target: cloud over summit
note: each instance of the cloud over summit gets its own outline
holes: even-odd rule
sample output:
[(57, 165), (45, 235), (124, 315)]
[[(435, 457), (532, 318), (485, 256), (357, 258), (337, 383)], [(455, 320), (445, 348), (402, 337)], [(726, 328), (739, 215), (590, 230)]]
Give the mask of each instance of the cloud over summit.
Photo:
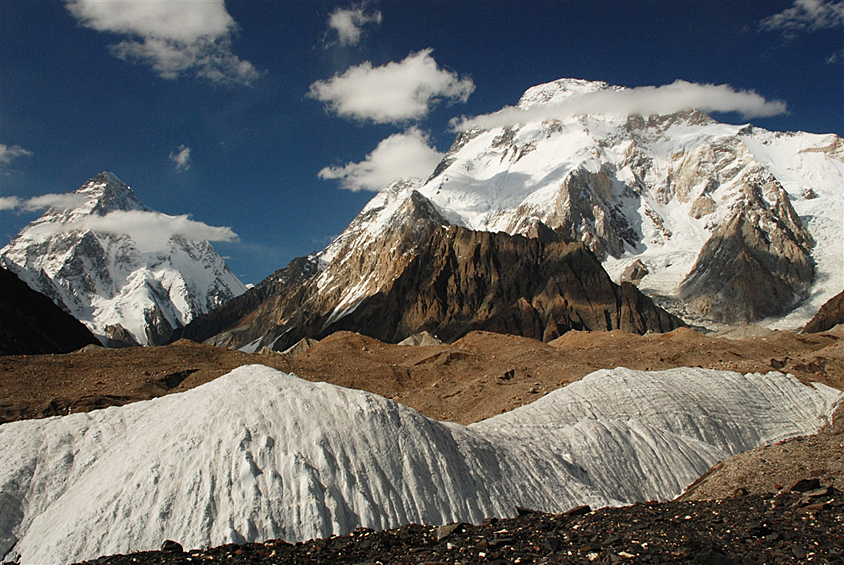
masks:
[(127, 235), (142, 243), (163, 243), (174, 237), (181, 237), (185, 239), (199, 241), (203, 240), (228, 242), (238, 239), (237, 235), (230, 227), (215, 227), (193, 220), (187, 215), (171, 216), (159, 212), (136, 210), (126, 211), (116, 210), (103, 216), (91, 215), (78, 220), (61, 224), (46, 223), (31, 227), (29, 233), (39, 235), (48, 235), (86, 230), (117, 235)]
[(772, 116), (787, 113), (786, 103), (779, 101), (769, 101), (753, 91), (737, 90), (728, 85), (701, 84), (678, 80), (668, 85), (602, 90), (571, 96), (557, 103), (533, 106), (527, 109), (509, 106), (497, 112), (474, 117), (463, 117), (452, 120), (452, 128), (461, 132), (475, 127), (486, 128), (511, 126), (528, 122), (567, 118), (574, 115), (595, 114), (611, 116), (648, 115), (666, 115), (689, 109), (696, 109), (706, 112), (738, 113), (744, 118)]
[[(171, 237), (180, 237), (190, 240), (202, 240), (224, 242), (238, 240), (238, 235), (229, 227), (217, 227), (193, 220), (187, 215), (172, 216), (155, 211), (145, 210), (116, 210), (103, 215), (88, 215), (76, 220), (60, 223), (47, 222), (34, 225), (29, 228), (28, 234), (48, 236), (53, 234), (87, 230), (118, 235), (128, 235), (141, 242), (166, 243)], [(20, 210), (30, 212), (51, 208), (70, 210), (83, 206), (89, 199), (88, 195), (75, 193), (46, 194), (26, 199), (22, 199), (16, 196), (0, 197), (0, 210)]]

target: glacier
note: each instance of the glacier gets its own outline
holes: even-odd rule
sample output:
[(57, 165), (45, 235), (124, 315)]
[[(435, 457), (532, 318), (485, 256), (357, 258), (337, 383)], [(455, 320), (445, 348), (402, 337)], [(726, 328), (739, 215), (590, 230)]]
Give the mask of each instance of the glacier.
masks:
[(645, 372), (620, 368), (596, 372), (529, 405), (466, 427), (451, 423), (434, 421), (403, 405), (375, 394), (309, 381), (259, 365), (242, 367), (196, 389), (144, 402), (44, 420), (19, 421), (0, 426), (0, 558), (28, 563), (70, 563), (103, 555), (159, 548), (164, 539), (175, 539), (187, 548), (277, 538), (294, 541), (346, 533), (359, 526), (381, 529), (412, 522), (439, 524), (513, 515), (517, 506), (560, 512), (583, 503), (594, 507), (672, 498), (719, 460), (741, 451), (789, 437), (816, 432), (844, 394), (825, 385), (808, 386), (783, 373), (749, 374), (690, 368)]

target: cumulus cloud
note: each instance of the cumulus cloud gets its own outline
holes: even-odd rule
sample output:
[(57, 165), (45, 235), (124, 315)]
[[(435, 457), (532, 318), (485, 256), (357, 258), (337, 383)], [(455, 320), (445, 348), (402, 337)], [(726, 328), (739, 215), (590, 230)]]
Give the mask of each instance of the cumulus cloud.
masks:
[(326, 103), (328, 109), (341, 117), (357, 120), (370, 120), (376, 123), (399, 123), (424, 117), (439, 100), (446, 99), (465, 103), (475, 87), (471, 79), (440, 68), (431, 55), (432, 49), (426, 49), (417, 53), (413, 53), (400, 62), (392, 62), (376, 68), (369, 61), (330, 78), (313, 83), (307, 96)]
[(317, 175), (323, 179), (339, 179), (343, 188), (354, 191), (364, 190), (379, 191), (395, 181), (403, 178), (418, 177), (428, 177), (444, 156), (430, 145), (428, 135), (414, 126), (402, 133), (396, 133), (381, 141), (375, 149), (360, 163), (349, 163), (341, 167), (325, 167)]
[(768, 31), (779, 31), (792, 34), (798, 32), (832, 28), (844, 25), (844, 1), (808, 0), (795, 0), (794, 5), (778, 13), (763, 19), (760, 23), (761, 29)]
[(27, 156), (31, 156), (32, 152), (25, 149), (17, 145), (0, 144), (0, 165), (7, 165), (17, 158)]
[(671, 84), (657, 87), (648, 86), (625, 89), (608, 89), (572, 96), (556, 104), (539, 105), (526, 109), (507, 107), (495, 113), (468, 118), (463, 117), (452, 120), (452, 129), (462, 131), (478, 127), (483, 128), (506, 127), (533, 121), (559, 119), (582, 114), (597, 114), (615, 116), (638, 115), (665, 115), (689, 109), (696, 109), (706, 112), (735, 112), (746, 118), (771, 116), (785, 113), (787, 109), (784, 102), (767, 100), (753, 91), (737, 90), (728, 85), (699, 84), (678, 80)]
[(191, 164), (190, 159), (190, 148), (184, 145), (180, 145), (177, 152), (171, 152), (169, 156), (170, 161), (175, 162), (175, 167), (177, 172), (185, 171), (189, 169)]
[(172, 216), (158, 212), (134, 210), (132, 211), (114, 211), (102, 216), (88, 216), (76, 221), (63, 224), (44, 224), (33, 226), (29, 232), (39, 235), (48, 235), (87, 230), (118, 235), (130, 235), (137, 241), (144, 243), (153, 242), (165, 242), (172, 237), (180, 237), (190, 240), (222, 241), (224, 242), (236, 240), (238, 236), (228, 227), (216, 227), (192, 220), (188, 215)]
[(367, 11), (364, 5), (354, 5), (348, 8), (336, 8), (329, 16), (328, 25), (337, 35), (336, 43), (342, 45), (357, 45), (360, 40), (363, 26), (369, 24), (380, 24), (382, 19), (382, 15), (380, 11)]
[(238, 26), (225, 9), (223, 0), (205, 0), (185, 2), (149, 1), (137, 0), (106, 2), (98, 0), (65, 0), (67, 9), (83, 26), (99, 31), (128, 36), (129, 38), (111, 46), (112, 54), (121, 59), (148, 65), (161, 77), (173, 79), (188, 73), (217, 82), (249, 84), (261, 75), (248, 61), (240, 60), (232, 51), (231, 39)]

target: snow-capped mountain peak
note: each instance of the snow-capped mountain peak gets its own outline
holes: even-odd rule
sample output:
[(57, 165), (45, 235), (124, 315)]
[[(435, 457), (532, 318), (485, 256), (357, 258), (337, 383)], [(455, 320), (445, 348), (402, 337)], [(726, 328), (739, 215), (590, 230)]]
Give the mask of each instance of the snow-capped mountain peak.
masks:
[(539, 85), (529, 88), (523, 95), (516, 106), (524, 110), (539, 105), (551, 105), (558, 104), (567, 99), (606, 89), (621, 90), (621, 87), (614, 87), (603, 81), (592, 81), (570, 78), (565, 78)]
[(103, 215), (114, 210), (148, 210), (137, 197), (128, 185), (124, 184), (115, 174), (108, 172), (103, 172), (91, 179), (84, 185), (72, 194), (85, 195), (88, 199), (89, 211)]
[(175, 218), (149, 210), (128, 186), (111, 173), (104, 172), (92, 178), (77, 190), (66, 195), (61, 206), (53, 206), (40, 218), (29, 224), (0, 253), (0, 263), (14, 272), (32, 288), (48, 296), (58, 305), (84, 323), (106, 344), (157, 344), (165, 342), (176, 328), (183, 326), (198, 314), (206, 313), (224, 301), (245, 291), (245, 287), (232, 273), (207, 241), (190, 239), (182, 235), (157, 229), (155, 222), (170, 222)]
[(528, 235), (540, 223), (594, 250), (617, 281), (628, 266), (638, 260), (648, 267), (640, 288), (696, 323), (746, 323), (765, 319), (774, 324), (797, 305), (804, 305), (780, 327), (799, 328), (822, 303), (841, 290), (842, 253), (844, 164), (841, 139), (834, 135), (770, 132), (754, 126), (721, 124), (700, 110), (688, 109), (665, 115), (617, 115), (582, 112), (602, 105), (578, 101), (623, 93), (623, 88), (576, 79), (563, 79), (527, 89), (516, 108), (504, 108), (491, 123), (510, 121), (510, 125), (471, 128), (460, 133), (450, 151), (418, 193), (471, 229)]

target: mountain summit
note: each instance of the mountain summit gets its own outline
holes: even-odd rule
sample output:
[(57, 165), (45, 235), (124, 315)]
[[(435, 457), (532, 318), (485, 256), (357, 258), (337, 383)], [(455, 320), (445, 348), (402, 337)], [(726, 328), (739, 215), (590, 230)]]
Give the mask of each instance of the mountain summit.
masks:
[(40, 218), (27, 225), (0, 253), (0, 264), (15, 273), (32, 288), (46, 295), (63, 309), (85, 323), (103, 343), (109, 345), (160, 344), (167, 341), (175, 329), (183, 326), (199, 314), (205, 313), (227, 300), (244, 292), (245, 288), (207, 241), (190, 239), (151, 227), (157, 221), (174, 219), (145, 207), (131, 189), (112, 173), (102, 172), (68, 195), (66, 206), (51, 208)]

